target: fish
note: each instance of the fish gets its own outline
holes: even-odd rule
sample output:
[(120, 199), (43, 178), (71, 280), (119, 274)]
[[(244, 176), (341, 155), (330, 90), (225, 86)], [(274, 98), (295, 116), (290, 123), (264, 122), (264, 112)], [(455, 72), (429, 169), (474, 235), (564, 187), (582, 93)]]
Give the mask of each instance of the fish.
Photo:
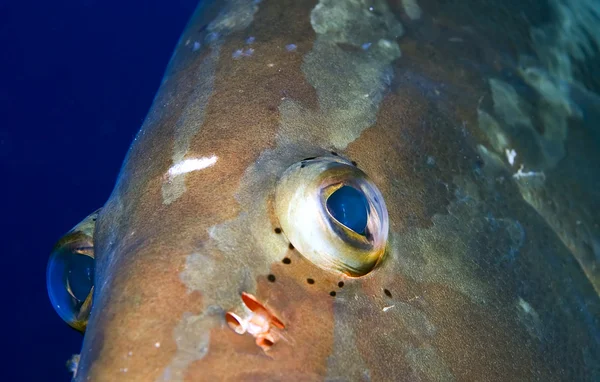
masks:
[[(598, 264), (598, 181), (597, 129), (591, 129), (597, 97), (587, 81), (548, 63), (557, 53), (569, 58), (557, 23), (533, 27), (514, 9), (528, 4), (465, 4), (418, 0), (214, 0), (200, 3), (178, 41), (155, 99), (126, 156), (113, 191), (106, 203), (59, 239), (50, 256), (47, 275), (49, 295), (55, 309), (68, 324), (85, 333), (80, 354), (70, 360), (74, 381), (294, 380), (311, 381), (600, 380), (600, 312)], [(566, 18), (578, 10), (556, 0), (550, 3)]]

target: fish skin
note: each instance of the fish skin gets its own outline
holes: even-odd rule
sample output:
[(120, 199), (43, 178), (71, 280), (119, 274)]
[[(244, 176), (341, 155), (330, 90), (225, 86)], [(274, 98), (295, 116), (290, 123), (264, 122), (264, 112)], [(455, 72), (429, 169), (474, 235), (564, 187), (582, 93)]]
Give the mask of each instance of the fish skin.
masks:
[[(154, 103), (125, 160), (114, 191), (100, 213), (95, 230), (96, 280), (93, 309), (84, 340), (76, 381), (249, 380), (427, 380), (592, 380), (599, 367), (592, 362), (599, 353), (598, 322), (584, 323), (586, 317), (600, 317), (600, 305), (597, 294), (570, 253), (543, 218), (524, 201), (515, 183), (495, 181), (506, 169), (491, 172), (489, 158), (483, 158), (477, 145), (487, 142), (477, 127), (478, 106), (490, 90), (477, 71), (465, 70), (464, 59), (483, 65), (500, 62), (490, 47), (483, 56), (455, 58), (455, 51), (436, 43), (424, 44), (421, 37), (408, 34), (397, 39), (402, 56), (391, 63), (391, 79), (375, 106), (375, 119), (345, 145), (326, 124), (337, 121), (334, 108), (323, 113), (323, 88), (307, 79), (307, 59), (318, 38), (310, 19), (317, 1), (263, 1), (259, 3), (238, 1), (206, 3), (197, 9), (177, 46)], [(278, 177), (289, 166), (309, 156), (332, 156), (331, 151), (351, 160), (373, 180), (384, 196), (390, 219), (389, 247), (381, 264), (364, 277), (352, 278), (316, 267), (291, 248), (284, 235), (273, 232), (278, 223), (271, 204)], [(242, 310), (241, 292), (251, 293), (285, 324), (284, 338), (265, 353), (250, 334), (238, 335), (224, 323), (224, 312)], [(215, 164), (175, 180), (166, 174), (178, 160), (216, 156)], [(218, 16), (241, 8), (251, 10), (230, 25)], [(252, 56), (238, 58), (231, 53), (246, 48), (248, 36), (254, 36)], [(391, 1), (388, 12), (404, 23), (399, 4)], [(340, 54), (362, 54), (350, 46), (339, 43)], [(290, 42), (297, 46), (293, 53), (284, 49)], [(334, 70), (318, 60), (324, 72)], [(287, 255), (292, 264), (281, 263)]]

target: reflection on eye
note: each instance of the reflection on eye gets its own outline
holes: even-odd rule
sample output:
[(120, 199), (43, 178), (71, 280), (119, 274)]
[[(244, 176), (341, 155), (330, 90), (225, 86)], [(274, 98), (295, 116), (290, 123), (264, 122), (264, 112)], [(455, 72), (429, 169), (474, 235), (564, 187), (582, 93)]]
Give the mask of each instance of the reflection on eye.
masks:
[(95, 262), (93, 248), (93, 232), (98, 210), (85, 219), (59, 240), (49, 258), (47, 269), (47, 286), (49, 297), (54, 308), (61, 318), (72, 327), (84, 332), (91, 309), (94, 281)]
[(388, 215), (381, 193), (364, 172), (340, 157), (319, 157), (297, 163), (289, 167), (284, 173), (277, 186), (275, 198), (275, 210), (284, 234), (295, 248), (305, 257), (321, 268), (342, 272), (351, 276), (361, 276), (371, 271), (383, 256), (387, 240), (388, 230)]

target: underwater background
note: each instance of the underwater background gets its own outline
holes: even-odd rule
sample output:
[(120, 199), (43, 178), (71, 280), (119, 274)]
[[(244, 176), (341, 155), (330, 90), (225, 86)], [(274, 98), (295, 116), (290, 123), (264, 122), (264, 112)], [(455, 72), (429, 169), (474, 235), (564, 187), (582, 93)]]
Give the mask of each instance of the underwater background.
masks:
[(0, 32), (2, 81), (0, 85), (0, 166), (2, 177), (0, 216), (2, 232), (1, 248), (2, 290), (0, 294), (4, 329), (1, 381), (69, 381), (71, 374), (65, 365), (72, 354), (79, 353), (83, 336), (64, 323), (52, 308), (46, 290), (46, 267), (49, 254), (55, 242), (91, 211), (102, 206), (110, 194), (126, 152), (149, 109), (176, 43), (197, 4), (198, 0), (150, 1), (83, 0), (79, 1), (27, 2), (15, 0), (1, 0), (0, 5)]

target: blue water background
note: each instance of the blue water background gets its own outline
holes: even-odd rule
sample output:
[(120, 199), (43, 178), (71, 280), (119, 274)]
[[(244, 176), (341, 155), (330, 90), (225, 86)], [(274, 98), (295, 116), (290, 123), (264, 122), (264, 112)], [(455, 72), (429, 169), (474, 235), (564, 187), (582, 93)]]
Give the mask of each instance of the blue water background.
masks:
[(64, 364), (72, 354), (79, 352), (83, 336), (63, 323), (53, 310), (47, 297), (45, 275), (48, 256), (56, 240), (88, 214), (103, 204), (110, 194), (126, 152), (149, 108), (174, 47), (198, 0), (154, 1), (85, 1), (33, 2), (0, 0), (0, 44), (2, 51), (0, 62), (2, 77), (0, 84), (0, 167), (2, 176), (0, 212), (1, 232), (1, 314), (3, 325), (2, 345), (3, 351), (0, 381), (68, 381), (71, 377)]

